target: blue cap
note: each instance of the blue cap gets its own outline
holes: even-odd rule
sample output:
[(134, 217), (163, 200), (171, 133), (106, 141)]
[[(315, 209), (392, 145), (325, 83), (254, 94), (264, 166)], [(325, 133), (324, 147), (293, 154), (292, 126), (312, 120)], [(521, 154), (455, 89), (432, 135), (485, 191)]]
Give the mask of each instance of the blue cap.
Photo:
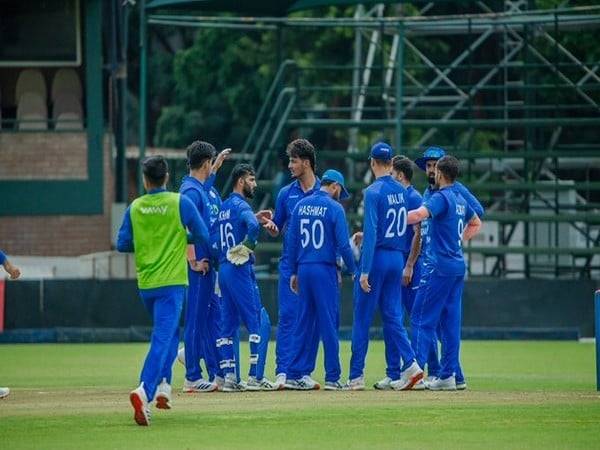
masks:
[(388, 144), (384, 142), (376, 142), (372, 147), (370, 153), (370, 158), (375, 159), (389, 161), (392, 159), (394, 153), (392, 147)]
[(340, 197), (340, 200), (344, 200), (350, 196), (345, 186), (345, 182), (344, 177), (338, 170), (329, 169), (322, 175), (321, 180), (324, 181), (330, 181), (338, 183), (342, 189)]
[(424, 171), (426, 170), (426, 162), (430, 160), (438, 160), (446, 154), (444, 149), (437, 147), (430, 147), (425, 150), (422, 157), (415, 159), (415, 163), (418, 167)]

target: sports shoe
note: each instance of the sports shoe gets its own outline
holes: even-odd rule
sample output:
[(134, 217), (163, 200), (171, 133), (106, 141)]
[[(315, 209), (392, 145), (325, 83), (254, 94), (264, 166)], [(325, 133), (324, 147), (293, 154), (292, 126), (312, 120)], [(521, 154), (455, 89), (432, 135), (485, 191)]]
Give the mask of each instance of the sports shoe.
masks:
[(434, 381), (439, 377), (436, 376), (427, 376), (424, 380), (424, 382), (426, 385)]
[(467, 384), (464, 380), (460, 382), (456, 381), (456, 390), (466, 390), (467, 388)]
[(1, 387), (0, 390), (0, 399), (5, 398), (9, 395), (10, 391), (11, 390), (7, 387)]
[(184, 384), (182, 390), (185, 393), (201, 393), (212, 392), (217, 389), (217, 384), (206, 380), (202, 378), (192, 382), (186, 379), (184, 380)]
[[(314, 380), (308, 375), (302, 376), (302, 378), (295, 380), (295, 387), (291, 388), (297, 390), (320, 390), (320, 384)], [(288, 385), (286, 382), (286, 389)]]
[(365, 385), (364, 376), (360, 376), (360, 377), (355, 378), (348, 381), (346, 385), (347, 386), (349, 390), (363, 390), (365, 389)]
[(436, 391), (452, 391), (457, 390), (457, 388), (454, 375), (444, 379), (438, 378), (434, 381), (428, 384), (427, 387), (429, 390)]
[(185, 368), (186, 363), (185, 362), (185, 347), (181, 347), (178, 351), (176, 360)]
[(332, 382), (325, 381), (324, 390), (331, 391), (341, 391), (350, 389), (346, 386), (348, 385), (341, 384), (338, 379), (338, 381)]
[(237, 392), (242, 392), (246, 390), (246, 384), (242, 382), (237, 382), (237, 381), (234, 375), (233, 377), (226, 376), (224, 382), (222, 389), (222, 392), (228, 392), (226, 393)]
[(137, 424), (141, 426), (148, 426), (150, 423), (150, 412), (147, 397), (143, 387), (143, 381), (139, 387), (134, 390), (130, 392), (130, 401), (134, 409), (134, 419)]
[(171, 409), (172, 405), (171, 404), (171, 398), (172, 390), (171, 385), (167, 382), (166, 378), (163, 378), (162, 382), (158, 385), (155, 397), (156, 407), (159, 409)]
[(280, 373), (276, 375), (276, 378), (274, 383), (276, 390), (284, 390), (286, 387), (286, 378), (287, 378), (285, 373)]
[(412, 390), (419, 391), (426, 390), (427, 388), (425, 383), (423, 380), (419, 380), (412, 388)]
[(402, 372), (399, 380), (395, 380), (390, 383), (392, 389), (397, 390), (410, 390), (418, 381), (422, 379), (424, 374), (423, 371), (415, 361), (406, 369)]
[(390, 390), (391, 388), (391, 384), (389, 384), (393, 381), (390, 377), (386, 377), (379, 381), (374, 384), (373, 387), (378, 390)]
[(276, 384), (271, 381), (264, 377), (260, 381), (254, 377), (249, 377), (246, 384), (246, 390), (251, 391), (272, 391), (277, 390)]
[(223, 377), (219, 376), (215, 376), (213, 382), (215, 385), (216, 383), (217, 389), (218, 391), (222, 391), (223, 386), (225, 381)]

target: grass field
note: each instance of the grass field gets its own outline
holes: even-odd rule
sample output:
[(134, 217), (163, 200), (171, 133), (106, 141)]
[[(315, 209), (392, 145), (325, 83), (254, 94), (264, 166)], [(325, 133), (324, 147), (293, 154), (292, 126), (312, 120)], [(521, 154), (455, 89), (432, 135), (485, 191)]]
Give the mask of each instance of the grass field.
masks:
[[(571, 342), (482, 342), (468, 341), (463, 344), (462, 359), (469, 386), (466, 392), (380, 392), (372, 390), (361, 392), (293, 392), (175, 395), (174, 409), (167, 411), (153, 410), (152, 426), (145, 429), (134, 424), (127, 393), (136, 386), (139, 368), (147, 347), (141, 344), (83, 345), (0, 345), (0, 386), (11, 386), (11, 396), (0, 401), (0, 449), (178, 448), (263, 449), (308, 448), (343, 449), (386, 448), (443, 449), (500, 448), (589, 449), (600, 448), (600, 394), (595, 391), (594, 345)], [(384, 374), (383, 342), (371, 342), (366, 375), (370, 385)], [(180, 391), (183, 375), (182, 367), (175, 365), (174, 388)], [(349, 343), (342, 343), (342, 363), (346, 371), (349, 358)], [(314, 377), (322, 381), (324, 375), (319, 367)], [(273, 368), (270, 363), (267, 373), (272, 376)]]

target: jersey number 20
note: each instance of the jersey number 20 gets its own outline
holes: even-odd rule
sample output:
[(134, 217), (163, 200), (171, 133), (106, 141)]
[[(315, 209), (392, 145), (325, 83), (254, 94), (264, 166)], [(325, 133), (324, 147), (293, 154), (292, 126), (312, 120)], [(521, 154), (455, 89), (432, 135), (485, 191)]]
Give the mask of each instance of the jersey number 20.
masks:
[(323, 246), (324, 240), (324, 229), (323, 222), (318, 219), (313, 222), (311, 227), (310, 224), (311, 220), (307, 219), (300, 219), (300, 231), (302, 239), (301, 244), (303, 248), (306, 248), (311, 242), (314, 249), (319, 249)]
[(386, 215), (386, 219), (391, 219), (391, 220), (385, 234), (385, 238), (389, 238), (400, 237), (406, 232), (407, 224), (407, 213), (406, 208), (402, 207), (397, 210), (392, 208), (388, 209)]

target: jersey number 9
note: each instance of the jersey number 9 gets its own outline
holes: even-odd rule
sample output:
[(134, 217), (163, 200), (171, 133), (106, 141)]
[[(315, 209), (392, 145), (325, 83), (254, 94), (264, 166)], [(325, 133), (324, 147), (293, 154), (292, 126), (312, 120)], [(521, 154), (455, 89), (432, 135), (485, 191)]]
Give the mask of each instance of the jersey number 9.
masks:
[(300, 231), (302, 239), (301, 244), (304, 249), (311, 243), (314, 249), (319, 249), (323, 246), (324, 242), (324, 229), (323, 222), (318, 219), (313, 222), (311, 227), (309, 219), (300, 219)]
[(407, 212), (406, 208), (402, 207), (397, 210), (393, 208), (389, 208), (386, 214), (386, 219), (391, 219), (385, 234), (385, 238), (389, 238), (400, 237), (404, 235), (406, 231), (407, 225)]

